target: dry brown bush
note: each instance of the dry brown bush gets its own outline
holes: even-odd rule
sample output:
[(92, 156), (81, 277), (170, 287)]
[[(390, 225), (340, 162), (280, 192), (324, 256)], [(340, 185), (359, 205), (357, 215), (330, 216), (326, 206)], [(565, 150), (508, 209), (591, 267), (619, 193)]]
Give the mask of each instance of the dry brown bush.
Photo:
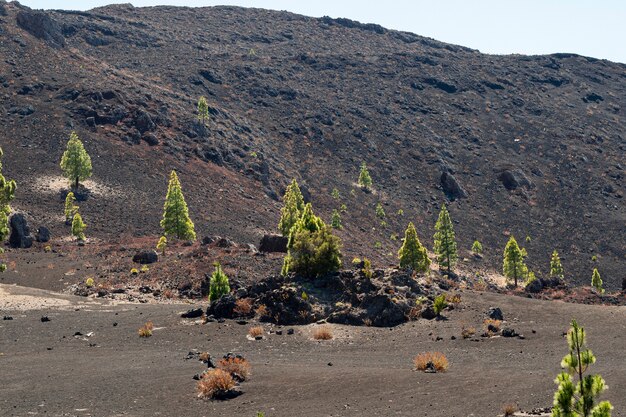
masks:
[(333, 338), (333, 334), (331, 326), (327, 325), (321, 325), (323, 326), (316, 327), (313, 331), (313, 338), (316, 340), (329, 340)]
[(445, 372), (448, 368), (449, 364), (447, 358), (443, 353), (439, 352), (426, 352), (420, 354), (416, 356), (414, 360), (414, 364), (417, 370), (424, 371), (428, 370), (432, 368), (438, 372)]
[(143, 326), (138, 329), (138, 333), (140, 337), (144, 337), (146, 338), (152, 336), (153, 324), (150, 320), (143, 325)]
[(517, 405), (513, 404), (505, 404), (502, 409), (503, 412), (505, 417), (508, 417), (513, 416), (518, 409)]
[(501, 320), (489, 319), (485, 319), (483, 324), (484, 324), (485, 331), (486, 331), (488, 335), (492, 336), (496, 334), (500, 331), (501, 324)]
[(233, 310), (237, 315), (242, 316), (248, 316), (252, 311), (252, 299), (248, 298), (242, 298), (244, 299), (240, 299), (236, 300), (234, 309)]
[(248, 335), (253, 338), (255, 338), (258, 336), (262, 336), (264, 335), (264, 331), (263, 327), (259, 326), (253, 326), (255, 327), (251, 327), (248, 331)]
[(249, 378), (251, 371), (251, 367), (249, 363), (246, 359), (238, 357), (230, 357), (222, 359), (218, 362), (218, 368), (223, 370), (229, 373), (232, 377), (241, 382), (245, 381)]
[(461, 334), (464, 340), (472, 337), (475, 335), (476, 331), (477, 330), (473, 327), (464, 328), (462, 330)]
[(230, 373), (221, 369), (214, 369), (208, 371), (202, 375), (201, 379), (198, 382), (196, 387), (199, 397), (206, 398), (217, 398), (235, 387), (235, 382)]

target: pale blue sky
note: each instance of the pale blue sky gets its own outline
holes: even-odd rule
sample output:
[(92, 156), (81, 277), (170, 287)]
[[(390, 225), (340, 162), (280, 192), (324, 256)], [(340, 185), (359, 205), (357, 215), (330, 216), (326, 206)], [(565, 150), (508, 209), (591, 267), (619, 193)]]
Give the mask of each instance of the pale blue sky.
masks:
[[(475, 48), (487, 53), (506, 54), (510, 53), (543, 54), (558, 52), (571, 52), (626, 63), (626, 0), (403, 0), (217, 0), (129, 0), (136, 7), (163, 4), (186, 6), (209, 6), (226, 4), (280, 10), (286, 10), (310, 16), (345, 17), (367, 23), (377, 23), (389, 28), (408, 31), (447, 42)], [(111, 3), (128, 3), (128, 0), (21, 0), (22, 4), (35, 8), (75, 9), (84, 10)]]

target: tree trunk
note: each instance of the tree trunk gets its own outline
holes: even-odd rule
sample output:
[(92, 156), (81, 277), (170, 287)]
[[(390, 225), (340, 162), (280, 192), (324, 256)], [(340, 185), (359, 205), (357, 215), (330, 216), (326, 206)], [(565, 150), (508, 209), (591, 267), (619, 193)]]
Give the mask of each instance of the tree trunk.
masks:
[(79, 183), (79, 177), (76, 177), (75, 183), (75, 187), (76, 191), (78, 191)]

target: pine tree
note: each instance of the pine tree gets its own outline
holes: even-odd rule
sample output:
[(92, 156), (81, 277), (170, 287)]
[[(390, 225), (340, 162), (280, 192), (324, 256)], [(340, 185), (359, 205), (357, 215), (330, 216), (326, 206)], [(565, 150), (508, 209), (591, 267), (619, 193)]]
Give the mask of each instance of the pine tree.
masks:
[(289, 236), (287, 257), (285, 257), (281, 274), (286, 275), (290, 272), (295, 272), (307, 277), (313, 277), (338, 270), (341, 266), (341, 246), (340, 239), (332, 234), (331, 229), (317, 216), (313, 212), (311, 204), (307, 202), (300, 218), (291, 229)]
[(555, 249), (552, 254), (550, 265), (550, 275), (552, 278), (556, 278), (563, 279), (564, 277), (564, 272), (558, 252)]
[(372, 183), (372, 179), (367, 168), (366, 162), (362, 162), (360, 170), (360, 174), (358, 180), (358, 185), (363, 189), (366, 191), (370, 191), (371, 189)]
[(165, 255), (165, 251), (167, 246), (167, 240), (166, 236), (161, 236), (156, 246), (156, 249), (161, 252), (162, 255)]
[(604, 293), (603, 284), (600, 274), (597, 268), (594, 268), (592, 275), (591, 285), (600, 293)]
[(434, 250), (440, 268), (446, 268), (448, 276), (449, 276), (458, 259), (457, 248), (453, 226), (450, 216), (445, 204), (443, 204), (439, 214), (438, 220), (435, 226), (436, 232), (434, 236)]
[(196, 237), (193, 223), (189, 217), (188, 209), (181, 187), (178, 177), (175, 171), (171, 171), (167, 194), (165, 199), (163, 219), (161, 220), (160, 224), (164, 231), (164, 236), (175, 236), (176, 238), (194, 241)]
[[(596, 404), (601, 393), (608, 389), (603, 378), (599, 374), (584, 375), (588, 368), (595, 363), (596, 359), (591, 350), (587, 349), (585, 331), (573, 319), (572, 326), (568, 332), (567, 337), (569, 352), (562, 360), (561, 367), (566, 371), (560, 373), (555, 380), (558, 388), (554, 396), (554, 405), (552, 411), (552, 417), (611, 417), (612, 406), (608, 401), (603, 401)], [(574, 378), (578, 379), (575, 383)]]
[(526, 277), (528, 271), (524, 263), (524, 257), (523, 252), (519, 247), (514, 237), (512, 235), (505, 248), (504, 253), (503, 272), (506, 277), (514, 280), (514, 286), (518, 287), (518, 281)]
[(385, 212), (380, 202), (376, 204), (376, 216), (380, 218), (380, 219), (384, 219), (386, 216)]
[(92, 170), (91, 159), (77, 135), (76, 132), (71, 132), (70, 138), (67, 144), (66, 150), (63, 154), (60, 165), (64, 175), (77, 190), (79, 186), (79, 182), (92, 176)]
[(304, 200), (297, 182), (294, 178), (291, 183), (287, 187), (283, 199), (284, 204), (281, 210), (281, 216), (278, 227), (284, 237), (288, 237), (291, 229), (301, 216), (304, 209)]
[(208, 120), (209, 116), (208, 109), (208, 104), (206, 98), (203, 96), (201, 96), (198, 101), (197, 105), (198, 115), (198, 120), (203, 123), (204, 123)]
[(210, 279), (209, 301), (214, 301), (229, 293), (230, 291), (229, 281), (227, 275), (223, 271), (220, 264), (216, 262), (215, 266), (215, 270), (212, 275)]
[[(4, 253), (4, 250), (1, 245), (10, 234), (8, 215), (9, 216), (11, 209), (9, 203), (14, 199), (16, 188), (16, 184), (14, 180), (6, 180), (2, 173), (2, 164), (1, 159), (3, 155), (2, 147), (0, 150), (0, 254)], [(7, 269), (6, 264), (0, 262), (0, 272), (3, 272)]]
[(73, 218), (71, 230), (72, 235), (78, 239), (79, 241), (83, 241), (85, 240), (85, 236), (84, 232), (86, 228), (86, 224), (84, 223), (80, 214), (79, 213), (75, 213)]
[(483, 249), (482, 246), (482, 244), (477, 240), (476, 239), (472, 245), (471, 250), (471, 251), (476, 254), (481, 254)]
[(410, 222), (405, 232), (404, 242), (399, 251), (398, 255), (400, 262), (400, 268), (409, 268), (418, 272), (424, 272), (428, 271), (430, 264), (430, 260), (427, 253), (426, 248), (422, 246), (418, 238), (416, 230), (412, 222)]
[(343, 227), (341, 223), (341, 218), (340, 214), (338, 210), (334, 209), (332, 213), (331, 223), (331, 227), (335, 229), (342, 229)]
[(338, 200), (340, 198), (340, 194), (337, 188), (333, 188), (331, 195), (334, 199)]
[(78, 211), (80, 207), (75, 204), (76, 200), (74, 193), (70, 191), (67, 195), (65, 201), (64, 213), (66, 218), (65, 223), (69, 225), (71, 224), (74, 216)]

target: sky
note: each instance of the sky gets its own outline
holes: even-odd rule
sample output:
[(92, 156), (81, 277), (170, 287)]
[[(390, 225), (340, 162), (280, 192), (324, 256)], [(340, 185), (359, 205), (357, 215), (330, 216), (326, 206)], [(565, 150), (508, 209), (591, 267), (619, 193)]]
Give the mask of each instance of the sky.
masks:
[(620, 0), (354, 0), (138, 0), (20, 0), (21, 3), (32, 8), (87, 10), (91, 8), (113, 3), (131, 3), (137, 7), (163, 4), (195, 7), (221, 5), (232, 5), (289, 11), (310, 16), (345, 17), (365, 23), (377, 23), (387, 28), (408, 31), (442, 41), (474, 48), (486, 53), (503, 54), (543, 54), (566, 52), (626, 63), (626, 1)]

